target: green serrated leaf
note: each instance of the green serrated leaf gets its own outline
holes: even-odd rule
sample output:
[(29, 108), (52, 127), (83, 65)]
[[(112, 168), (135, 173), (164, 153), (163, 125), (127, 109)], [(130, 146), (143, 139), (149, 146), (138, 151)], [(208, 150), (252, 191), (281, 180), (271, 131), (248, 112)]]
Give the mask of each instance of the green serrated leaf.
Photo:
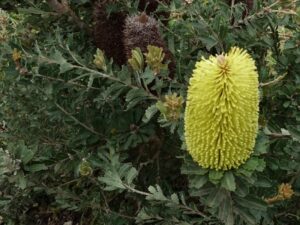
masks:
[(27, 166), (24, 167), (25, 170), (31, 172), (36, 172), (44, 170), (47, 170), (48, 168), (45, 164), (41, 163), (36, 163), (38, 164), (34, 164)]
[(29, 162), (30, 162), (33, 157), (34, 157), (35, 153), (36, 152), (30, 149), (26, 147), (28, 146), (22, 145), (20, 153), (20, 156), (21, 160), (24, 164), (25, 165)]
[(126, 96), (126, 102), (128, 103), (127, 108), (128, 111), (131, 107), (132, 108), (142, 101), (148, 99), (148, 95), (143, 89), (139, 89), (135, 88), (129, 91)]
[(246, 162), (242, 167), (244, 169), (250, 171), (252, 171), (256, 170), (257, 166), (258, 168), (259, 163), (259, 159), (255, 157), (253, 157), (248, 160)]
[(54, 54), (49, 57), (51, 59), (50, 63), (52, 63), (59, 64), (60, 66), (60, 74), (64, 73), (72, 69), (73, 69), (73, 65), (67, 62), (67, 60), (63, 57), (62, 53), (57, 50), (55, 50)]
[(98, 178), (100, 182), (101, 182), (107, 185), (104, 189), (110, 191), (116, 190), (119, 189), (125, 189), (125, 186), (124, 186), (122, 181), (118, 175), (119, 174), (109, 174), (108, 172), (107, 176)]
[(269, 138), (262, 132), (260, 132), (256, 140), (256, 142), (254, 150), (255, 154), (258, 155), (264, 154), (268, 152), (269, 144)]
[(235, 191), (236, 189), (235, 177), (234, 176), (232, 172), (230, 171), (226, 171), (224, 175), (221, 182), (221, 187), (222, 187), (230, 191)]
[(126, 176), (126, 181), (128, 185), (132, 184), (132, 181), (137, 177), (138, 173), (138, 171), (133, 167), (131, 167)]
[(236, 197), (235, 200), (236, 204), (237, 204), (243, 207), (248, 208), (264, 211), (268, 210), (267, 209), (267, 205), (266, 202), (261, 199), (249, 196), (249, 197), (244, 198)]
[(220, 206), (218, 208), (218, 218), (223, 221), (226, 225), (234, 225), (233, 205), (232, 200), (230, 197), (231, 196), (227, 196), (222, 200), (224, 201), (220, 202)]
[(226, 199), (226, 191), (225, 193), (224, 189), (220, 188), (215, 188), (217, 189), (211, 190), (210, 194), (206, 200), (206, 202), (209, 207), (214, 207), (212, 208), (219, 206), (220, 202), (222, 202), (225, 197)]
[(146, 109), (144, 116), (142, 120), (144, 123), (148, 123), (151, 119), (158, 111), (157, 106), (156, 108), (156, 104), (154, 104), (150, 106)]
[(209, 173), (209, 180), (212, 182), (216, 184), (217, 183), (221, 180), (224, 174), (224, 171), (222, 171), (210, 170)]
[(202, 187), (206, 184), (208, 180), (208, 176), (197, 176), (190, 179), (190, 185), (189, 183), (190, 188), (193, 188), (198, 189)]
[(206, 169), (202, 168), (193, 162), (186, 162), (182, 165), (181, 172), (182, 174), (193, 175), (204, 175), (209, 171)]
[(292, 135), (293, 139), (299, 142), (300, 142), (300, 126), (287, 126), (287, 128), (290, 134)]
[(179, 204), (179, 199), (177, 194), (175, 193), (174, 192), (171, 196), (171, 200), (176, 204)]
[(247, 225), (249, 224), (250, 225), (255, 225), (257, 224), (256, 221), (255, 217), (245, 208), (237, 207), (234, 208), (235, 213), (237, 213), (237, 215), (238, 215), (245, 221)]

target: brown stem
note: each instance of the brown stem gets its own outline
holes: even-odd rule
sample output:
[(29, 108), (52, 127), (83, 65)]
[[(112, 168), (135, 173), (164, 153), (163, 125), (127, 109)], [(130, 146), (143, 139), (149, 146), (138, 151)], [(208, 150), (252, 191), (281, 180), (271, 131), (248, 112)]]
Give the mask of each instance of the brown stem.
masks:
[(291, 138), (291, 135), (289, 134), (275, 133), (269, 133), (271, 134), (266, 134), (271, 138), (275, 138), (273, 139), (280, 138)]

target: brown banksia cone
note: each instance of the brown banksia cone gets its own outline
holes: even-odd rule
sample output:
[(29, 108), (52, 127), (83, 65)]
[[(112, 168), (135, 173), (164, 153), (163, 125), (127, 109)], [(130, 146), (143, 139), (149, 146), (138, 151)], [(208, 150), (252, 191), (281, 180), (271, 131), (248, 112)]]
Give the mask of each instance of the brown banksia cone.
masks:
[(170, 77), (173, 78), (175, 71), (175, 61), (173, 55), (167, 47), (159, 32), (159, 25), (157, 21), (152, 17), (148, 16), (144, 13), (134, 16), (128, 16), (125, 21), (124, 32), (124, 44), (127, 60), (131, 58), (132, 51), (136, 48), (140, 48), (143, 54), (147, 52), (147, 46), (151, 45), (162, 48), (165, 55), (165, 62), (169, 61), (168, 67), (170, 72)]
[(94, 4), (94, 19), (95, 23), (93, 32), (96, 46), (98, 48), (105, 52), (106, 56), (110, 58), (113, 58), (114, 62), (118, 64), (118, 65), (122, 65), (126, 63), (126, 58), (123, 43), (123, 32), (122, 32), (124, 25), (126, 14), (122, 12), (107, 14), (105, 1), (101, 1)]

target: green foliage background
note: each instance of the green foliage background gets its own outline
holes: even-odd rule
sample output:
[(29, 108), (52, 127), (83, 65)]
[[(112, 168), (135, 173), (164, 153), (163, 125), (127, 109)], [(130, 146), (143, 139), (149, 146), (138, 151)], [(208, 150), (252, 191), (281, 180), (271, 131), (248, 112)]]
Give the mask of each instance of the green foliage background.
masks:
[[(110, 225), (137, 224), (168, 224), (189, 225), (212, 224), (240, 225), (247, 224), (273, 225), (300, 224), (300, 104), (300, 48), (299, 4), (293, 8), (285, 7), (278, 1), (254, 1), (254, 8), (245, 13), (246, 4), (241, 3), (231, 6), (220, 0), (195, 0), (190, 4), (182, 0), (171, 0), (170, 5), (160, 4), (157, 11), (170, 12), (169, 18), (160, 18), (161, 32), (176, 60), (176, 77), (172, 80), (155, 76), (150, 68), (140, 71), (138, 80), (129, 65), (117, 66), (111, 59), (105, 58), (107, 71), (97, 69), (93, 62), (97, 49), (89, 32), (93, 25), (92, 20), (93, 2), (86, 0), (69, 1), (70, 8), (86, 24), (91, 24), (86, 30), (67, 13), (61, 14), (53, 11), (45, 1), (11, 1), (1, 0), (0, 5), (9, 15), (8, 38), (0, 43), (0, 92), (1, 102), (0, 119), (2, 126), (0, 137), (0, 216), (2, 224), (63, 224), (68, 221), (80, 224), (106, 224)], [(183, 119), (184, 105), (179, 109), (180, 115), (177, 121), (169, 121), (160, 107), (165, 95), (176, 93), (185, 99), (188, 81), (196, 62), (202, 57), (228, 51), (233, 45), (247, 49), (256, 61), (260, 79), (260, 128), (254, 153), (250, 159), (238, 169), (225, 172), (203, 169), (193, 162), (185, 149), (183, 133)], [(290, 183), (295, 193), (291, 199), (268, 205), (263, 199), (276, 195), (278, 186), (282, 183)], [(109, 10), (137, 14), (138, 1), (119, 0), (109, 3)], [(18, 66), (12, 58), (14, 50), (22, 53)], [(156, 81), (151, 91), (137, 81), (149, 83)]]

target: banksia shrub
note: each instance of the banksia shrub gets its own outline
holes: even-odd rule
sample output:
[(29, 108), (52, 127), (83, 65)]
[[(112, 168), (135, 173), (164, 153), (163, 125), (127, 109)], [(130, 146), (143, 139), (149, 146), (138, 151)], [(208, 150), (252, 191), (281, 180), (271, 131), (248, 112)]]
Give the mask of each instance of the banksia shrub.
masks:
[(106, 12), (105, 5), (104, 3), (96, 3), (94, 6), (94, 19), (95, 23), (93, 32), (96, 46), (100, 49), (104, 51), (107, 57), (113, 58), (116, 63), (120, 65), (126, 63), (126, 58), (124, 52), (124, 48), (122, 40), (123, 40), (123, 34), (122, 30), (124, 25), (124, 22), (126, 17), (125, 13), (120, 12), (116, 13), (111, 13), (109, 16)]
[(238, 167), (248, 159), (254, 147), (258, 126), (258, 75), (256, 71), (255, 62), (246, 51), (235, 47), (227, 54), (214, 57), (212, 56), (208, 59), (203, 59), (196, 64), (196, 68), (193, 73), (188, 90), (187, 103), (185, 114), (185, 134), (187, 149), (195, 161), (204, 168), (209, 168), (219, 170), (226, 170)]
[(161, 47), (163, 49), (165, 56), (165, 62), (169, 61), (168, 67), (171, 75), (175, 73), (175, 62), (172, 54), (167, 47), (159, 32), (159, 26), (157, 21), (153, 17), (148, 16), (144, 13), (134, 16), (130, 16), (126, 18), (124, 32), (124, 43), (127, 59), (131, 59), (132, 50), (138, 47), (141, 49), (142, 53), (146, 53), (148, 45), (152, 45), (157, 47)]

